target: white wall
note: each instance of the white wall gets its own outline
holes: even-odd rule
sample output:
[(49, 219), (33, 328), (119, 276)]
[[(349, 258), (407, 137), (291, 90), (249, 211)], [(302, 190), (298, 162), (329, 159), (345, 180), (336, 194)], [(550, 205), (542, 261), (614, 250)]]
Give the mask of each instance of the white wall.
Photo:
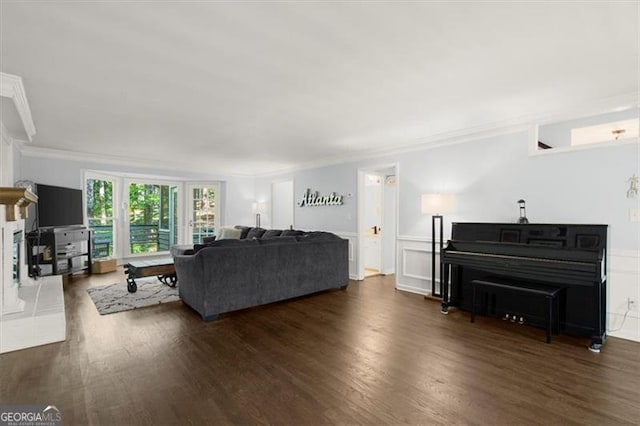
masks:
[[(227, 177), (207, 173), (185, 172), (178, 175), (195, 180), (224, 180), (223, 190), (226, 210), (223, 214), (225, 224), (254, 223), (251, 205), (257, 199), (270, 202), (272, 183), (288, 179), (294, 180), (294, 202), (298, 201), (307, 188), (325, 195), (334, 192), (345, 196), (343, 206), (294, 207), (296, 229), (329, 230), (350, 240), (350, 276), (356, 277), (357, 241), (357, 169), (392, 163), (398, 164), (398, 190), (399, 195), (396, 281), (399, 289), (427, 294), (430, 290), (430, 217), (420, 213), (420, 195), (427, 192), (452, 192), (457, 196), (457, 212), (445, 216), (445, 235), (450, 235), (451, 221), (515, 222), (518, 216), (517, 199), (524, 198), (527, 203), (527, 215), (532, 223), (592, 223), (609, 225), (610, 268), (608, 286), (608, 311), (610, 323), (617, 327), (620, 323), (629, 297), (636, 301), (636, 309), (629, 314), (623, 330), (614, 334), (640, 341), (640, 321), (637, 309), (640, 299), (640, 224), (628, 222), (628, 208), (638, 207), (638, 200), (626, 199), (627, 179), (634, 173), (640, 176), (640, 145), (633, 144), (546, 155), (528, 156), (528, 133), (521, 132), (457, 144), (413, 151), (371, 159), (255, 178)], [(83, 162), (41, 158), (23, 155), (20, 163), (20, 178), (64, 186), (80, 187), (81, 169), (108, 170), (175, 176), (176, 172)], [(262, 215), (263, 226), (270, 227), (269, 212)]]
[(294, 214), (297, 228), (303, 229), (353, 233), (357, 232), (357, 199), (355, 195), (357, 191), (357, 178), (353, 163), (302, 171), (295, 174), (294, 183), (294, 199), (296, 203), (300, 201), (301, 197), (308, 188), (313, 192), (317, 191), (322, 195), (327, 195), (333, 192), (344, 196), (343, 205), (337, 206), (308, 206), (300, 207), (296, 205)]
[(293, 185), (293, 181), (289, 180), (278, 182), (272, 183), (271, 197), (272, 195), (271, 205), (271, 209), (265, 209), (270, 211), (272, 215), (271, 227), (275, 229), (287, 229), (294, 224), (294, 203), (295, 197)]
[[(307, 187), (321, 192), (356, 193), (358, 168), (366, 168), (376, 164), (397, 163), (399, 200), (396, 280), (397, 288), (426, 294), (430, 293), (430, 250), (431, 218), (420, 211), (421, 194), (429, 192), (450, 192), (456, 194), (457, 212), (445, 216), (445, 236), (450, 235), (451, 223), (455, 221), (516, 222), (519, 213), (517, 199), (526, 199), (528, 217), (532, 223), (589, 223), (609, 225), (610, 271), (608, 285), (609, 322), (619, 325), (628, 297), (640, 302), (640, 224), (628, 222), (628, 208), (638, 207), (638, 200), (626, 199), (627, 179), (634, 173), (640, 176), (640, 146), (636, 144), (535, 156), (528, 156), (528, 136), (525, 131), (463, 143), (414, 151), (367, 160), (289, 173), (285, 176), (294, 180), (296, 201)], [(347, 237), (353, 243), (350, 270), (353, 274), (357, 254), (356, 197), (346, 198), (344, 207), (295, 208), (296, 226), (302, 229), (319, 229), (332, 231)], [(640, 321), (637, 308), (629, 314), (623, 332), (625, 337), (640, 340)], [(282, 176), (256, 178), (256, 190), (266, 194), (265, 187)]]
[(251, 205), (255, 197), (254, 178), (219, 175), (211, 172), (179, 171), (172, 170), (170, 171), (145, 167), (126, 166), (95, 161), (90, 162), (74, 160), (70, 160), (22, 155), (19, 171), (21, 179), (27, 179), (38, 183), (82, 189), (82, 169), (109, 172), (145, 174), (161, 178), (180, 180), (207, 181), (212, 180), (221, 182), (221, 194), (224, 201), (221, 213), (221, 225), (228, 226), (240, 223), (252, 223), (253, 218)]
[(396, 201), (396, 195), (397, 187), (395, 183), (391, 184), (386, 181), (386, 174), (383, 178), (383, 201), (384, 205), (383, 210), (383, 219), (382, 245), (383, 249), (382, 254), (382, 267), (381, 272), (384, 274), (390, 274), (395, 273), (396, 247), (397, 214)]

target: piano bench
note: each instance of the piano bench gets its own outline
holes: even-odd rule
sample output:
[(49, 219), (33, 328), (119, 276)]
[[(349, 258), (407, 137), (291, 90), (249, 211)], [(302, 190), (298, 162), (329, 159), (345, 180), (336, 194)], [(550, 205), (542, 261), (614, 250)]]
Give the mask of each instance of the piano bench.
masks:
[(558, 295), (563, 288), (524, 282), (516, 282), (500, 279), (491, 279), (476, 279), (471, 281), (472, 287), (472, 296), (471, 323), (475, 322), (476, 296), (478, 288), (490, 288), (528, 294), (538, 296), (543, 296), (545, 299), (545, 316), (546, 342), (551, 344), (551, 338), (554, 328), (559, 328), (559, 300)]

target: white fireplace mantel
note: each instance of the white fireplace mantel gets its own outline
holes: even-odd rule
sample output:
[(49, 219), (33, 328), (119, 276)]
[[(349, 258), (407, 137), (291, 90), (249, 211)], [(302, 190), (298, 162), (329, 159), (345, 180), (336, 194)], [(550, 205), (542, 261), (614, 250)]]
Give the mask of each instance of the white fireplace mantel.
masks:
[[(1, 277), (2, 283), (0, 290), (3, 294), (0, 300), (0, 315), (24, 311), (25, 302), (18, 295), (19, 282), (14, 282), (13, 276), (14, 266), (13, 257), (14, 233), (21, 233), (21, 238), (19, 250), (21, 254), (26, 252), (24, 249), (26, 208), (29, 204), (37, 202), (38, 197), (26, 188), (0, 187), (0, 204), (5, 205), (6, 209), (4, 217), (0, 218), (2, 226), (2, 242), (1, 259), (3, 268)], [(18, 266), (20, 279), (27, 277), (26, 262), (22, 258)]]
[[(40, 277), (36, 280), (28, 277), (28, 270), (24, 256), (25, 251), (24, 244), (24, 220), (6, 221), (0, 211), (0, 225), (2, 237), (2, 246), (1, 251), (3, 265), (1, 279), (0, 296), (0, 353), (12, 351), (49, 343), (64, 341), (66, 337), (66, 323), (62, 280), (61, 276)], [(16, 231), (23, 231), (23, 246), (21, 250), (23, 255), (19, 265), (20, 271), (20, 283), (15, 283), (13, 279), (13, 238)]]
[[(13, 251), (14, 233), (21, 231), (24, 239), (24, 220), (20, 220), (9, 222), (5, 222), (2, 227), (2, 281), (2, 286), (0, 289), (3, 293), (2, 302), (0, 306), (0, 315), (10, 314), (24, 311), (25, 301), (19, 297), (19, 283), (13, 281)], [(27, 277), (27, 272), (26, 262), (22, 261), (18, 266), (20, 269), (20, 277)], [(24, 247), (21, 247), (21, 251), (24, 252)]]

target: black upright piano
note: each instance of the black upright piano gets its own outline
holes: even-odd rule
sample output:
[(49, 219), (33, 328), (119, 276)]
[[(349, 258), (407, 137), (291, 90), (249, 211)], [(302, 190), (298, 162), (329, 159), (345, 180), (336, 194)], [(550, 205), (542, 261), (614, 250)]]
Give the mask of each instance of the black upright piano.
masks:
[[(560, 331), (567, 334), (592, 337), (590, 349), (597, 351), (606, 339), (606, 269), (607, 225), (546, 224), (476, 223), (452, 223), (452, 236), (440, 256), (443, 269), (442, 308), (444, 314), (451, 305), (470, 312), (472, 301), (471, 281), (496, 277), (503, 282), (512, 282), (514, 286), (524, 283), (551, 285), (562, 289), (559, 307)], [(492, 315), (517, 314), (533, 325), (543, 325), (545, 316), (543, 307), (533, 302), (524, 294), (509, 292), (492, 299)]]

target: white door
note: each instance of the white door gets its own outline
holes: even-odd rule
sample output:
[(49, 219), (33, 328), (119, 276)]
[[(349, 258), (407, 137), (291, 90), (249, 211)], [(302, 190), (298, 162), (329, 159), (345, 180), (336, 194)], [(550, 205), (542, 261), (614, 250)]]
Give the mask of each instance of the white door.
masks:
[(194, 244), (201, 243), (203, 237), (214, 236), (219, 226), (220, 206), (219, 197), (220, 193), (219, 184), (216, 182), (208, 182), (206, 183), (189, 183), (187, 186), (187, 209), (189, 242)]
[(381, 228), (382, 220), (382, 178), (379, 174), (367, 173), (365, 176), (364, 188), (365, 206), (363, 228), (361, 231), (365, 234), (364, 247), (364, 256), (365, 275), (380, 274), (382, 267), (382, 247), (381, 240), (382, 232)]
[(378, 273), (385, 275), (395, 274), (397, 226), (397, 165), (391, 164), (358, 170), (358, 235), (357, 262), (356, 268), (358, 281)]
[(117, 237), (116, 220), (117, 216), (116, 201), (116, 184), (114, 179), (109, 177), (96, 174), (88, 174), (85, 178), (85, 189), (84, 193), (86, 221), (87, 225), (92, 231), (92, 252), (94, 258), (113, 256), (117, 253), (116, 248)]
[(272, 214), (271, 227), (274, 229), (288, 229), (294, 225), (294, 196), (293, 181), (285, 181), (281, 182), (274, 182), (272, 185)]

